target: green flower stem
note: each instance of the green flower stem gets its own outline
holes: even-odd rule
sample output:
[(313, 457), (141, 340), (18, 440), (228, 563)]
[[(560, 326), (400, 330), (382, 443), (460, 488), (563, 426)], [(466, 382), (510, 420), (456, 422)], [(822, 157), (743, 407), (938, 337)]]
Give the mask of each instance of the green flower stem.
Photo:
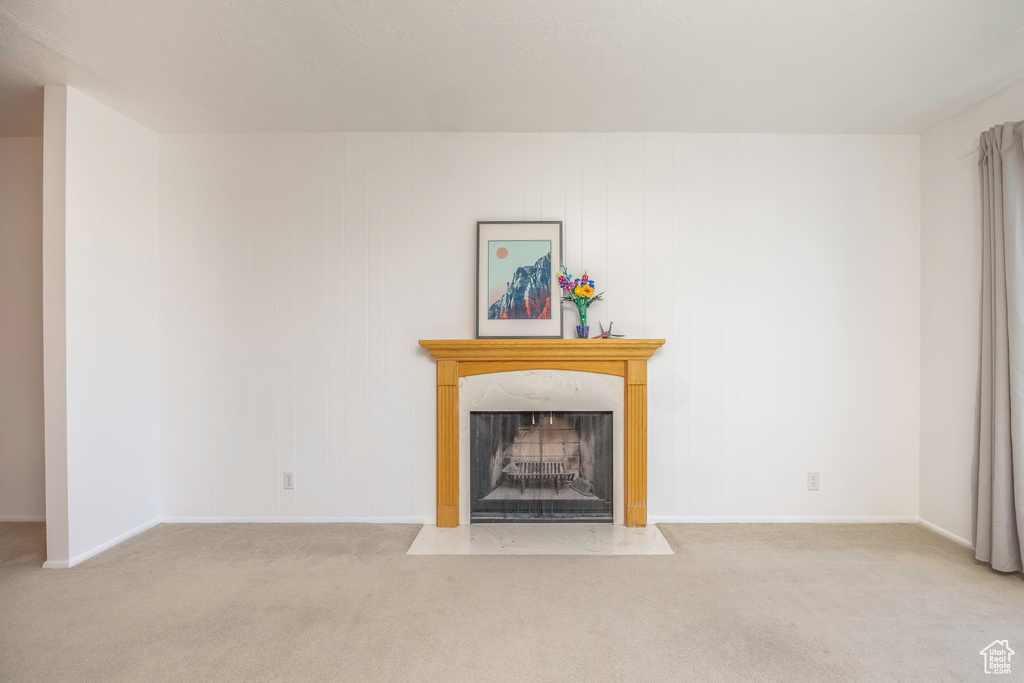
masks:
[(586, 299), (579, 298), (575, 301), (577, 308), (580, 322), (580, 326), (585, 327), (587, 326), (587, 311), (589, 307)]

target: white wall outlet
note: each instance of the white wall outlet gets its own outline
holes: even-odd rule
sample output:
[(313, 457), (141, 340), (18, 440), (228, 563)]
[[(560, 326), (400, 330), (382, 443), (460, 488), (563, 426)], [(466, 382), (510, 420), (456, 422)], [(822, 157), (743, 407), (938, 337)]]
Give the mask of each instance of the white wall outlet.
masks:
[(286, 471), (283, 474), (283, 488), (287, 490), (291, 490), (295, 489), (295, 476), (294, 472)]
[(819, 472), (808, 472), (807, 479), (807, 489), (813, 491), (819, 490)]

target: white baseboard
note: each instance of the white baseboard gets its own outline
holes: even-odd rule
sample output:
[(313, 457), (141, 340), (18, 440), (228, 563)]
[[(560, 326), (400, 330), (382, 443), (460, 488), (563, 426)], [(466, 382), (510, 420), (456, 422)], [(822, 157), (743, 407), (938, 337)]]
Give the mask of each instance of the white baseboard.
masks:
[(974, 549), (974, 546), (971, 542), (936, 525), (923, 519), (919, 519), (918, 521), (920, 525), (931, 531), (940, 535), (956, 543), (970, 549)]
[(66, 561), (60, 560), (48, 560), (44, 562), (43, 568), (50, 569), (65, 569), (73, 567), (130, 538), (154, 527), (161, 523), (162, 519), (158, 517), (112, 538), (107, 541), (73, 557)]
[(236, 524), (240, 523), (303, 524), (359, 523), (364, 524), (434, 524), (434, 517), (403, 516), (371, 517), (339, 517), (335, 516), (319, 517), (259, 516), (241, 517), (219, 516), (169, 516), (162, 519), (163, 523), (182, 524), (198, 524), (215, 523)]
[(45, 522), (45, 515), (0, 515), (0, 522)]
[(648, 523), (714, 524), (752, 523), (765, 524), (785, 523), (840, 524), (912, 523), (917, 523), (919, 519), (915, 516), (648, 516)]

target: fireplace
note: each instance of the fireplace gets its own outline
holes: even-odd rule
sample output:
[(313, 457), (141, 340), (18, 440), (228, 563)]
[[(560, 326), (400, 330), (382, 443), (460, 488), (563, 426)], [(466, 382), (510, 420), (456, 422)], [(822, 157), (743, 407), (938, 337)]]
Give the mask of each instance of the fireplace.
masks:
[[(454, 527), (471, 522), (471, 478), (468, 457), (460, 457), (460, 441), (469, 439), (470, 405), (484, 410), (477, 402), (466, 404), (460, 398), (461, 383), (480, 375), (530, 374), (541, 371), (616, 378), (622, 407), (614, 419), (623, 422), (617, 445), (623, 452), (614, 456), (615, 496), (613, 518), (615, 524), (638, 527), (647, 525), (647, 360), (664, 343), (663, 339), (566, 340), (562, 339), (457, 339), (453, 340), (421, 340), (420, 344), (436, 360), (437, 460), (436, 518), (438, 527)], [(586, 406), (587, 394), (575, 393), (571, 406), (550, 405), (551, 409), (605, 410), (605, 406)], [(530, 391), (518, 397), (531, 404), (545, 403), (549, 397)], [(460, 430), (460, 414), (465, 414), (465, 431)], [(468, 447), (461, 452), (468, 456)]]
[(613, 522), (613, 412), (585, 412), (525, 411), (485, 412), (470, 412), (470, 522), (518, 521), (522, 522), (567, 521)]

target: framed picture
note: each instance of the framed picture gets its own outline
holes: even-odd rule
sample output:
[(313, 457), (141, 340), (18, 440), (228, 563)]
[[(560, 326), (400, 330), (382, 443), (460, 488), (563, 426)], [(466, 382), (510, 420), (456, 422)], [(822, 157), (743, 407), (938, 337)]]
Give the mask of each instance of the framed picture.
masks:
[(562, 261), (562, 221), (508, 222), (478, 222), (478, 265), (477, 338), (563, 338), (562, 309), (556, 274)]

